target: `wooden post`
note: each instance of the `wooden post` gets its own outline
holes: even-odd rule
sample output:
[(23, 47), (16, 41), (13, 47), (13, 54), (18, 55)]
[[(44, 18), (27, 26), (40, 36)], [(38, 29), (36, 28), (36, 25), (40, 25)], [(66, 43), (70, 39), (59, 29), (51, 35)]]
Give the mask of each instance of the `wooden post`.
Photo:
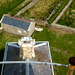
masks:
[(73, 75), (73, 73), (75, 69), (75, 57), (71, 57), (69, 60), (70, 65), (69, 63), (69, 65), (68, 74), (66, 75)]

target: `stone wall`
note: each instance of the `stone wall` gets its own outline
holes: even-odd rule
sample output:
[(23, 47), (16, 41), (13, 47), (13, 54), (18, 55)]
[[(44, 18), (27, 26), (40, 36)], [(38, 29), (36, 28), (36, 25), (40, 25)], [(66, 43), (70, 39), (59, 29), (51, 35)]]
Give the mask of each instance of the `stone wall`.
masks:
[(67, 9), (71, 4), (73, 0), (70, 0), (68, 3), (61, 12), (53, 22), (53, 24), (52, 22), (50, 26), (53, 27), (64, 30), (75, 33), (75, 28), (68, 27), (63, 25), (57, 24), (56, 23), (61, 17)]
[(61, 12), (53, 22), (54, 23), (56, 23), (61, 17), (70, 5), (71, 4), (73, 0), (70, 0), (68, 3)]
[(45, 21), (39, 20), (35, 20), (36, 25), (40, 25), (45, 26), (46, 22), (45, 24)]
[(51, 26), (52, 27), (53, 27), (64, 30), (75, 33), (75, 28), (73, 28), (62, 25), (52, 23)]
[[(29, 36), (29, 32), (28, 31), (24, 32), (24, 30), (19, 28), (8, 25), (1, 23), (1, 27), (2, 26), (4, 31), (14, 34), (24, 36)], [(18, 31), (19, 29), (21, 32), (20, 34)]]
[[(42, 20), (40, 20), (34, 19), (36, 24), (36, 25), (40, 25), (45, 26), (47, 24), (46, 21)], [(31, 22), (32, 22), (32, 19), (34, 18), (25, 17), (21, 19), (25, 19)], [(20, 18), (19, 16), (18, 18)]]
[(35, 22), (31, 22), (31, 24), (28, 31), (29, 31), (29, 35), (30, 37), (33, 33), (35, 29)]
[(18, 12), (15, 16), (17, 16), (23, 13), (30, 8), (40, 0), (34, 0), (26, 6)]

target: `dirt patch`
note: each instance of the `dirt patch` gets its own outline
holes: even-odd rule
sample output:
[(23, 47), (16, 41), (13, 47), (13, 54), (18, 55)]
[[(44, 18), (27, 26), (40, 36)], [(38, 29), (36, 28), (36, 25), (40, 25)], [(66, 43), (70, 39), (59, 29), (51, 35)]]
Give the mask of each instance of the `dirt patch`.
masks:
[(70, 11), (73, 12), (75, 13), (75, 10)]
[(24, 13), (19, 16), (25, 15), (23, 16), (31, 17), (32, 19), (32, 17), (39, 20), (40, 18), (42, 20), (47, 13), (50, 8), (50, 5), (57, 0), (39, 0), (34, 6), (27, 10), (28, 11)]

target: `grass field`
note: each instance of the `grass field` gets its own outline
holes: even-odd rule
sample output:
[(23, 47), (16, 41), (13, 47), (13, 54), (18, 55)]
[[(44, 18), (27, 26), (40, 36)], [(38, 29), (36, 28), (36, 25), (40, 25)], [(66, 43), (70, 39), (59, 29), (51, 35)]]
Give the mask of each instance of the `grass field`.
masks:
[[(41, 32), (38, 32), (36, 31), (33, 36), (33, 38), (34, 38), (38, 41), (49, 41), (51, 49), (52, 58), (54, 63), (68, 64), (68, 60), (71, 56), (75, 56), (75, 45), (74, 47), (75, 43), (75, 34), (64, 32), (66, 31), (56, 30), (58, 29), (53, 29), (43, 28), (45, 29)], [(61, 75), (59, 74), (63, 75), (67, 75), (68, 68), (62, 67), (60, 67), (54, 66), (55, 75)]]
[(53, 7), (52, 4), (57, 1), (60, 1), (58, 0), (39, 0), (39, 2), (38, 2), (32, 7), (22, 14), (18, 16), (21, 17), (28, 17), (38, 19), (44, 19), (49, 13), (51, 7)]
[(0, 20), (3, 14), (6, 14), (13, 9), (18, 6), (18, 5), (24, 1), (25, 0), (17, 0), (19, 1), (15, 0), (0, 0)]
[(55, 14), (52, 15), (48, 21), (49, 24), (51, 24), (56, 18), (59, 14), (69, 1), (70, 0), (63, 0), (59, 8), (57, 9), (59, 10), (56, 10)]
[(75, 28), (75, 1), (73, 0), (72, 4), (70, 6), (67, 10), (59, 20), (57, 23), (62, 25), (69, 26)]
[[(54, 63), (68, 64), (68, 61), (69, 57), (74, 56), (75, 56), (75, 34), (66, 32), (61, 30), (56, 29), (52, 29), (44, 28), (45, 29), (41, 32), (37, 32), (36, 30), (32, 37), (36, 39), (36, 41), (49, 41), (51, 50), (52, 58)], [(24, 13), (19, 16), (22, 17), (30, 17), (38, 19), (43, 19), (46, 15), (47, 17), (48, 11), (49, 11), (51, 6), (52, 6), (52, 2), (53, 3), (57, 0), (41, 0), (31, 8)], [(18, 5), (24, 1), (24, 0), (0, 0), (0, 18), (1, 18), (3, 14), (10, 12), (11, 15), (13, 15), (17, 12), (22, 8), (24, 7)], [(5, 43), (8, 42), (16, 42), (22, 37), (14, 35), (7, 33), (3, 31), (4, 32), (0, 33), (0, 61), (2, 61), (4, 53)], [(62, 67), (60, 67), (54, 66), (55, 75), (67, 75), (68, 68)], [(53, 22), (53, 21), (60, 12), (62, 10), (69, 0), (64, 0), (66, 1), (62, 3), (62, 5), (56, 13), (50, 18), (48, 22), (50, 23)], [(63, 24), (65, 25), (67, 21), (68, 24), (67, 19), (68, 21), (67, 17), (64, 16), (66, 15), (64, 15), (58, 23), (60, 23), (61, 21), (61, 24), (63, 19), (63, 23), (64, 22), (66, 17), (66, 20), (66, 22)], [(74, 5), (73, 3), (71, 7), (70, 5), (70, 9), (69, 7), (65, 14), (67, 15), (67, 12), (68, 14), (69, 10), (74, 9), (75, 6)], [(27, 0), (26, 4), (24, 5), (27, 5), (30, 1), (31, 0)], [(72, 20), (73, 18), (73, 16), (70, 16), (69, 20)], [(75, 25), (75, 23), (73, 20), (72, 23), (73, 21), (72, 26), (74, 22)], [(1, 66), (0, 64), (0, 68), (1, 70)]]
[[(69, 57), (74, 56), (75, 56), (75, 50), (74, 52), (75, 49), (75, 45), (74, 47), (75, 43), (75, 35), (71, 33), (66, 32), (61, 30), (53, 29), (43, 28), (45, 29), (41, 32), (39, 32), (35, 31), (33, 35), (31, 36), (37, 40), (35, 41), (49, 41), (51, 49), (52, 58), (54, 63), (68, 64), (68, 61)], [(19, 36), (13, 35), (5, 32), (1, 32), (3, 33), (0, 33), (0, 61), (2, 61), (4, 52), (5, 44), (7, 42), (14, 42), (18, 41), (18, 39), (22, 38)], [(59, 74), (63, 75), (66, 75), (68, 68), (62, 67), (58, 67), (54, 66), (55, 75), (61, 75)], [(1, 69), (1, 64), (0, 67)]]
[(31, 2), (33, 0), (25, 0), (24, 2), (19, 5), (18, 6), (8, 13), (9, 14), (12, 16), (14, 16), (16, 14), (23, 8)]

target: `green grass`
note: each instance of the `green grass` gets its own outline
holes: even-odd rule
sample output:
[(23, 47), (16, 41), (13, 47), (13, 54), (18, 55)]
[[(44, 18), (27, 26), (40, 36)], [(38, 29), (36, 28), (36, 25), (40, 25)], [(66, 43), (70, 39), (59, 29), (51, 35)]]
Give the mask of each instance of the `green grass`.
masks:
[(16, 35), (15, 35), (2, 31), (4, 32), (0, 33), (0, 50), (1, 50), (5, 47), (5, 43), (8, 42), (14, 42), (19, 41), (17, 40), (21, 37)]
[[(68, 33), (54, 29), (53, 31), (53, 29), (43, 28), (45, 29), (41, 32), (34, 31), (36, 32), (33, 34), (33, 38), (35, 38), (37, 42), (38, 41), (49, 41), (51, 49), (52, 59), (54, 63), (68, 64), (68, 60), (71, 56), (75, 56), (75, 50), (74, 52), (75, 48), (75, 45), (74, 47), (75, 43), (75, 35), (71, 33)], [(7, 42), (14, 42), (18, 41), (18, 39), (22, 38), (19, 36), (13, 35), (5, 32), (1, 32), (3, 33), (0, 33), (0, 61), (2, 61), (4, 52), (5, 44)], [(68, 68), (62, 67), (54, 66), (54, 69), (55, 75), (61, 75), (59, 74), (63, 75), (66, 75), (68, 70)], [(56, 50), (57, 48), (57, 52)], [(1, 69), (1, 65), (0, 67)]]
[(15, 0), (0, 0), (0, 20), (3, 14), (6, 14), (13, 9), (18, 6), (18, 5), (24, 1), (25, 0), (17, 0), (19, 1)]
[[(75, 34), (71, 34), (60, 31), (48, 29), (49, 28), (43, 28), (45, 29), (41, 32), (34, 31), (36, 32), (33, 34), (33, 38), (35, 38), (37, 42), (38, 41), (49, 41), (51, 49), (52, 58), (54, 63), (68, 64), (68, 61), (69, 57), (74, 56), (75, 56), (75, 45), (74, 47), (75, 43)], [(13, 14), (19, 10), (20, 9), (15, 9), (17, 10), (13, 9), (18, 6), (20, 3), (24, 1), (25, 0), (16, 1), (18, 0), (12, 0), (12, 2), (11, 2), (8, 0), (5, 1), (7, 2), (1, 3), (0, 1), (0, 12), (1, 10), (0, 14), (0, 18), (1, 18), (3, 14), (8, 13), (10, 10), (12, 14), (10, 15), (15, 15)], [(14, 42), (18, 41), (18, 39), (22, 38), (19, 36), (13, 35), (5, 32), (1, 32), (3, 33), (0, 33), (0, 61), (2, 61), (4, 52), (5, 44), (7, 42)], [(44, 15), (42, 14), (47, 14), (45, 13), (47, 12), (43, 13), (43, 12), (39, 14), (38, 12), (41, 12), (36, 10), (39, 10), (38, 8), (36, 9), (36, 4), (33, 8), (28, 10), (26, 15), (31, 15), (31, 13), (35, 13), (35, 15), (30, 16), (32, 17), (36, 17), (38, 20), (40, 16), (41, 19), (41, 14), (42, 15), (43, 15), (42, 18)], [(54, 66), (55, 75), (61, 75), (59, 74), (63, 75), (67, 75), (68, 68), (62, 67)], [(70, 0), (66, 0), (62, 2), (62, 4), (56, 13), (50, 18), (48, 22), (50, 23), (54, 22), (53, 21), (58, 15), (64, 7), (68, 2)], [(43, 7), (40, 9), (41, 11), (41, 9), (44, 10), (44, 11), (46, 10), (42, 9)], [(57, 51), (54, 50), (58, 49), (57, 50)], [(30, 11), (35, 11), (33, 12)], [(0, 67), (1, 69), (1, 64)], [(3, 0), (1, 0), (3, 1), (5, 0)], [(39, 7), (39, 4), (38, 5)]]
[(24, 3), (23, 5), (23, 3), (18, 6), (8, 13), (9, 14), (12, 16), (14, 16), (16, 14), (27, 5), (31, 2), (33, 1), (31, 0), (25, 0)]
[(73, 0), (72, 4), (70, 6), (60, 19), (59, 19), (57, 23), (63, 25), (75, 28), (75, 1)]
[[(10, 34), (6, 32), (2, 32), (1, 34), (0, 32), (0, 61), (4, 60), (3, 59), (5, 46), (6, 42), (17, 42), (19, 38), (20, 40), (21, 37), (16, 35)], [(0, 68), (1, 70), (1, 66), (0, 64)]]
[[(68, 64), (68, 60), (71, 56), (75, 56), (75, 45), (74, 47), (75, 43), (75, 35), (73, 34), (66, 33), (62, 31), (52, 30), (51, 28), (51, 30), (47, 28), (43, 28), (45, 29), (41, 32), (37, 32), (37, 30), (33, 36), (34, 39), (35, 37), (36, 41), (49, 41), (51, 49), (52, 58), (54, 63)], [(60, 67), (54, 66), (55, 75), (61, 75), (59, 74), (63, 75), (67, 75), (68, 68), (62, 67)], [(56, 50), (57, 48), (57, 52)]]
[(51, 24), (59, 14), (65, 6), (69, 1), (70, 0), (63, 0), (59, 8), (55, 13), (55, 14), (52, 15), (48, 21), (49, 24)]
[(23, 17), (27, 17), (34, 18), (40, 20), (40, 19), (43, 20), (49, 15), (50, 11), (52, 11), (52, 10), (54, 7), (54, 3), (58, 2), (56, 1), (61, 1), (59, 0), (39, 0), (35, 5), (22, 14), (18, 16), (22, 18)]

